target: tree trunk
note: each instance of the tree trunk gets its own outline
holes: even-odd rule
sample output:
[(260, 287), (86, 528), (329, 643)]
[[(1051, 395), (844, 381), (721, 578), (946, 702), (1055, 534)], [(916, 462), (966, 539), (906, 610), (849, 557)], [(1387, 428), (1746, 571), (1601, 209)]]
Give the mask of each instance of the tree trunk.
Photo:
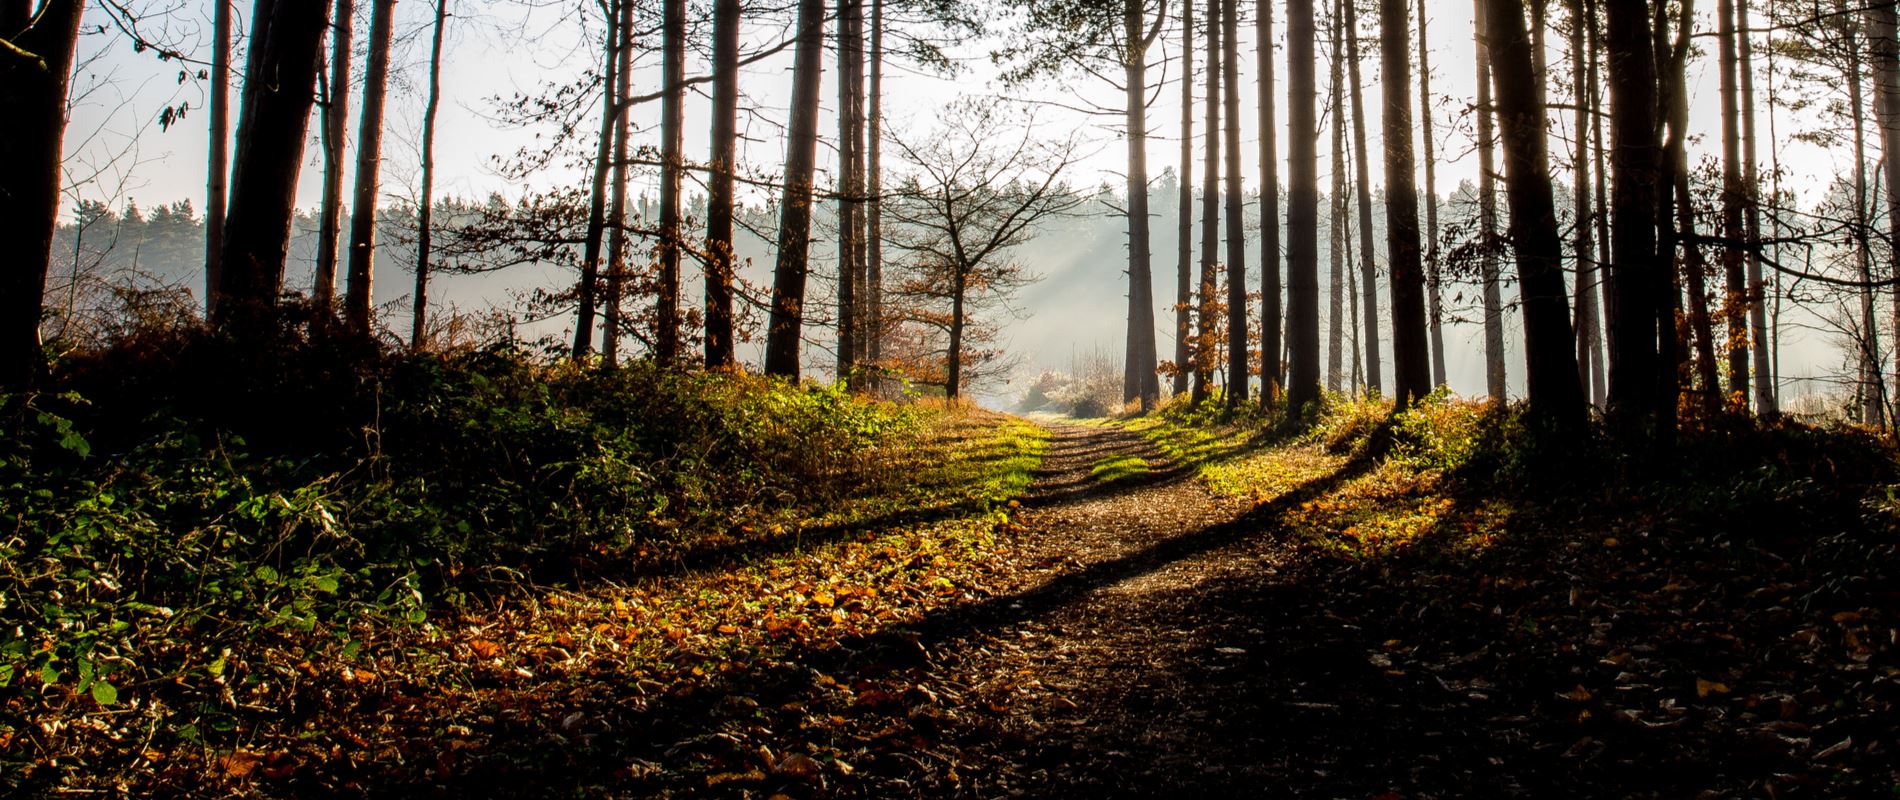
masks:
[(1200, 279), (1197, 314), (1198, 331), (1195, 339), (1192, 401), (1197, 407), (1211, 394), (1212, 374), (1219, 358), (1216, 350), (1220, 320), (1217, 301), (1219, 257), (1220, 136), (1221, 32), (1221, 0), (1213, 0), (1207, 15), (1205, 34), (1207, 63), (1205, 79), (1202, 210), (1200, 253)]
[(1574, 115), (1574, 251), (1577, 270), (1574, 313), (1577, 356), (1580, 378), (1587, 389), (1591, 403), (1601, 402), (1603, 392), (1604, 372), (1597, 344), (1600, 335), (1596, 295), (1599, 271), (1595, 246), (1590, 158), (1590, 122), (1596, 107), (1590, 102), (1592, 65), (1585, 43), (1585, 33), (1588, 28), (1583, 0), (1570, 0), (1572, 22), (1569, 37), (1572, 70), (1572, 93), (1576, 108)]
[(1476, 104), (1479, 165), (1479, 198), (1480, 214), (1478, 236), (1481, 249), (1481, 271), (1487, 395), (1494, 404), (1503, 404), (1507, 399), (1507, 371), (1504, 353), (1505, 341), (1498, 255), (1497, 225), (1494, 112), (1491, 57), (1485, 42), (1487, 21), (1485, 0), (1474, 0), (1476, 7), (1474, 26), (1477, 38), (1476, 66), (1478, 86)]
[(1346, 110), (1344, 88), (1344, 37), (1340, 22), (1343, 17), (1343, 0), (1336, 0), (1332, 17), (1332, 47), (1330, 67), (1329, 107), (1332, 115), (1329, 210), (1329, 317), (1327, 390), (1334, 392), (1342, 391), (1346, 375), (1343, 353), (1346, 326), (1344, 294), (1346, 290), (1344, 254), (1348, 244), (1348, 214), (1345, 145)]
[(0, 107), (13, 122), (0, 128), (0, 202), (0, 239), (8, 243), (9, 261), (0, 271), (0, 316), (8, 327), (0, 345), (0, 390), (21, 389), (35, 385), (46, 368), (39, 331), (46, 278), (60, 201), (62, 143), (66, 120), (67, 94), (84, 0), (49, 0), (30, 19), (26, 3), (0, 19), (0, 36), (10, 48), (0, 49)]
[(312, 296), (317, 305), (329, 313), (334, 311), (342, 223), (343, 173), (344, 151), (347, 145), (348, 102), (352, 56), (354, 0), (336, 0), (330, 56), (330, 77), (324, 87), (324, 101), (320, 110), (320, 136), (323, 152), (323, 168), (315, 271)]
[(837, 5), (838, 119), (838, 143), (839, 165), (837, 177), (838, 252), (837, 373), (839, 380), (848, 380), (856, 366), (859, 335), (857, 328), (858, 297), (857, 288), (860, 281), (859, 246), (860, 221), (858, 196), (861, 190), (858, 180), (863, 139), (857, 125), (857, 113), (860, 100), (862, 0), (839, 0)]
[(1741, 96), (1743, 153), (1743, 180), (1746, 193), (1746, 218), (1748, 241), (1748, 265), (1751, 341), (1754, 366), (1756, 408), (1759, 415), (1771, 417), (1779, 414), (1769, 347), (1771, 336), (1767, 323), (1766, 298), (1764, 290), (1760, 214), (1760, 180), (1757, 164), (1756, 129), (1749, 0), (1744, 0), (1737, 6), (1738, 28), (1738, 77)]
[(1160, 30), (1159, 21), (1148, 34), (1143, 32), (1144, 0), (1124, 0), (1123, 11), (1124, 35), (1128, 50), (1124, 55), (1125, 104), (1128, 156), (1129, 290), (1128, 327), (1124, 371), (1124, 400), (1139, 400), (1145, 408), (1159, 401), (1159, 383), (1155, 368), (1157, 352), (1155, 340), (1146, 156), (1146, 50)]
[[(1837, 0), (1836, 8), (1842, 31), (1848, 62), (1842, 76), (1848, 86), (1849, 106), (1852, 117), (1854, 174), (1853, 178), (1856, 250), (1859, 279), (1864, 284), (1872, 284), (1871, 243), (1867, 234), (1871, 221), (1867, 212), (1869, 188), (1866, 170), (1865, 99), (1862, 78), (1864, 69), (1857, 22), (1847, 10), (1844, 0)], [(1874, 290), (1868, 285), (1860, 289), (1861, 311), (1861, 422), (1873, 426), (1882, 425), (1884, 417), (1884, 386), (1878, 326), (1874, 310)]]
[(1259, 72), (1258, 95), (1260, 121), (1262, 274), (1261, 279), (1262, 310), (1261, 321), (1261, 402), (1263, 406), (1280, 401), (1283, 387), (1282, 340), (1282, 305), (1280, 191), (1276, 119), (1272, 3), (1267, 0), (1257, 0), (1256, 51)]
[(1509, 235), (1517, 262), (1525, 332), (1528, 414), (1536, 427), (1569, 435), (1581, 433), (1585, 400), (1576, 362), (1561, 261), (1562, 249), (1554, 203), (1543, 108), (1531, 44), (1524, 27), (1523, 0), (1483, 0), (1488, 12), (1486, 24), (1503, 145), (1510, 215)]
[(1447, 380), (1443, 332), (1442, 271), (1438, 250), (1439, 229), (1438, 216), (1439, 196), (1436, 187), (1435, 162), (1434, 118), (1430, 85), (1431, 71), (1427, 41), (1427, 1), (1419, 0), (1418, 9), (1419, 20), (1418, 47), (1419, 70), (1420, 134), (1423, 146), (1424, 198), (1427, 237), (1423, 245), (1428, 295), (1428, 312), (1432, 383), (1434, 387), (1447, 385)]
[(661, 180), (659, 190), (659, 283), (656, 300), (655, 359), (663, 365), (672, 365), (680, 359), (680, 269), (682, 242), (682, 183), (685, 169), (683, 140), (684, 130), (686, 28), (686, 0), (664, 0), (662, 14), (663, 60), (661, 126)]
[(947, 360), (945, 392), (948, 399), (954, 400), (960, 397), (960, 390), (962, 374), (962, 342), (965, 325), (965, 300), (967, 284), (967, 271), (963, 265), (956, 265), (953, 281), (953, 303)]
[(707, 223), (707, 265), (705, 275), (705, 366), (710, 370), (730, 370), (735, 364), (733, 321), (733, 284), (734, 262), (733, 235), (734, 193), (737, 137), (740, 32), (743, 12), (740, 0), (716, 0), (714, 15), (713, 67), (714, 71)]
[(1193, 264), (1193, 179), (1194, 43), (1194, 0), (1182, 0), (1182, 35), (1181, 122), (1177, 241), (1177, 278), (1175, 312), (1175, 369), (1172, 378), (1172, 392), (1177, 395), (1187, 392), (1194, 355), (1192, 344)]
[(1359, 61), (1361, 52), (1358, 35), (1357, 0), (1346, 0), (1344, 22), (1347, 41), (1348, 91), (1352, 109), (1352, 128), (1358, 210), (1358, 226), (1361, 273), (1359, 288), (1363, 295), (1364, 348), (1366, 384), (1370, 394), (1382, 393), (1379, 317), (1377, 302), (1377, 278), (1373, 240), (1373, 214)]
[(1610, 266), (1616, 300), (1611, 339), (1609, 413), (1627, 435), (1660, 438), (1673, 423), (1674, 397), (1659, 381), (1659, 331), (1657, 319), (1665, 298), (1655, 289), (1667, 281), (1670, 259), (1657, 252), (1655, 210), (1659, 201), (1661, 152), (1658, 141), (1656, 60), (1652, 44), (1647, 3), (1642, 0), (1608, 0), (1606, 37), (1612, 119), (1612, 262)]
[(380, 186), (381, 148), (390, 45), (393, 33), (392, 18), (395, 0), (373, 0), (369, 47), (354, 180), (345, 305), (345, 324), (358, 335), (371, 336), (373, 319), (371, 290), (373, 275)]
[(252, 56), (247, 66), (223, 240), (219, 286), (213, 323), (226, 327), (251, 322), (274, 307), (281, 289), (294, 209), (295, 196), (318, 69), (319, 55), (329, 4), (258, 0), (252, 15)]
[(607, 28), (603, 40), (605, 69), (601, 86), (603, 95), (602, 114), (592, 168), (589, 214), (584, 236), (580, 275), (576, 293), (577, 306), (575, 336), (571, 352), (575, 361), (584, 358), (592, 351), (603, 235), (605, 224), (608, 177), (610, 173), (614, 129), (621, 112), (613, 98), (618, 85), (619, 57), (619, 24), (621, 4), (633, 0), (617, 0), (609, 4)]
[(1290, 417), (1301, 417), (1320, 397), (1320, 374), (1317, 254), (1318, 210), (1314, 54), (1315, 32), (1313, 0), (1287, 0), (1288, 36), (1288, 114), (1290, 137), (1288, 148), (1289, 175), (1287, 221), (1288, 318), (1289, 362), (1287, 396)]
[(1228, 408), (1236, 408), (1247, 400), (1249, 391), (1250, 358), (1245, 258), (1246, 238), (1244, 225), (1240, 152), (1240, 99), (1238, 61), (1238, 0), (1220, 0), (1222, 9), (1222, 64), (1225, 111), (1224, 127), (1226, 239), (1228, 380), (1225, 402)]
[[(1666, 7), (1654, 9), (1654, 45), (1660, 72), (1659, 104), (1668, 132), (1664, 143), (1662, 172), (1668, 182), (1657, 212), (1658, 256), (1678, 269), (1668, 269), (1658, 291), (1672, 306), (1658, 317), (1660, 368), (1659, 381), (1670, 388), (1672, 398), (1692, 388), (1694, 369), (1701, 368), (1700, 395), (1704, 416), (1712, 416), (1719, 408), (1719, 381), (1715, 378), (1713, 341), (1710, 330), (1705, 283), (1706, 267), (1697, 244), (1686, 174), (1686, 66), (1694, 3), (1685, 0), (1680, 4), (1682, 24), (1672, 44)], [(1682, 342), (1691, 338), (1700, 358), (1691, 359)], [(1686, 277), (1690, 301), (1684, 311), (1682, 277)], [(1674, 257), (1678, 247), (1687, 245), (1680, 260)]]
[(208, 163), (207, 210), (205, 220), (205, 300), (207, 317), (211, 314), (210, 302), (218, 282), (219, 262), (226, 206), (229, 165), (228, 147), (230, 134), (229, 115), (231, 28), (230, 5), (235, 0), (216, 0), (209, 106), (210, 124)]
[(1747, 312), (1750, 304), (1744, 260), (1746, 190), (1743, 186), (1740, 149), (1739, 108), (1734, 0), (1718, 0), (1718, 58), (1723, 182), (1722, 199), (1723, 262), (1726, 292), (1722, 308), (1727, 330), (1726, 354), (1729, 371), (1728, 395), (1739, 410), (1746, 411), (1749, 401), (1748, 323)]
[(602, 363), (610, 368), (619, 364), (619, 345), (622, 337), (624, 293), (628, 256), (627, 204), (629, 165), (628, 160), (631, 133), (630, 109), (632, 53), (633, 2), (620, 3), (617, 45), (617, 79), (609, 101), (617, 105), (618, 118), (613, 126), (613, 142), (610, 224), (606, 232), (608, 273), (605, 288), (602, 334)]
[(797, 380), (800, 373), (800, 350), (806, 280), (809, 272), (808, 252), (810, 233), (813, 170), (817, 140), (824, 20), (824, 0), (799, 0), (798, 37), (795, 51), (792, 99), (772, 303), (765, 354), (765, 373)]
[(871, 34), (867, 126), (866, 188), (868, 197), (865, 211), (866, 249), (865, 266), (867, 298), (864, 304), (866, 315), (863, 324), (867, 346), (866, 355), (873, 364), (881, 362), (884, 325), (882, 294), (882, 178), (881, 171), (883, 32), (883, 0), (871, 0)]
[(1595, 275), (1601, 301), (1598, 341), (1592, 345), (1595, 352), (1593, 359), (1592, 400), (1595, 405), (1606, 408), (1608, 395), (1608, 353), (1613, 350), (1615, 305), (1614, 274), (1612, 268), (1607, 153), (1604, 141), (1604, 102), (1600, 71), (1601, 35), (1596, 0), (1581, 0), (1584, 4), (1586, 46), (1588, 50), (1588, 70), (1590, 137), (1594, 184), (1596, 259)]
[(436, 0), (436, 10), (431, 42), (428, 96), (426, 102), (421, 145), (421, 194), (418, 212), (418, 242), (416, 259), (411, 348), (419, 351), (427, 347), (427, 294), (432, 244), (434, 157), (434, 146), (440, 97), (440, 71), (443, 36), (447, 17), (449, 0)]
[[(1661, 103), (1668, 130), (1663, 153), (1664, 171), (1670, 182), (1658, 221), (1659, 254), (1673, 254), (1678, 246), (1684, 248), (1680, 264), (1686, 280), (1689, 302), (1686, 322), (1694, 338), (1695, 364), (1703, 415), (1711, 419), (1721, 409), (1721, 389), (1716, 367), (1716, 350), (1711, 325), (1706, 284), (1707, 265), (1698, 242), (1685, 147), (1688, 130), (1686, 63), (1693, 11), (1691, 0), (1683, 0), (1676, 41), (1663, 59)], [(1660, 53), (1667, 39), (1664, 18), (1659, 13), (1655, 36)], [(1659, 326), (1674, 320), (1673, 315), (1659, 322)], [(1671, 298), (1681, 296), (1672, 289)]]
[(1351, 201), (1342, 194), (1340, 218), (1349, 221), (1341, 236), (1345, 246), (1344, 260), (1348, 266), (1346, 270), (1346, 296), (1349, 304), (1348, 315), (1349, 324), (1344, 329), (1351, 333), (1350, 347), (1351, 359), (1349, 373), (1349, 387), (1352, 395), (1359, 396), (1362, 392), (1364, 373), (1358, 332), (1360, 319), (1359, 288), (1356, 274), (1349, 266), (1354, 261), (1352, 235), (1350, 224), (1351, 215), (1349, 207)]
[[(1874, 88), (1874, 104), (1879, 132), (1885, 186), (1889, 252), (1894, 261), (1890, 268), (1890, 274), (1900, 275), (1900, 41), (1896, 41), (1896, 7), (1893, 0), (1880, 0), (1868, 8), (1870, 70)], [(1900, 338), (1900, 287), (1894, 293), (1892, 314), (1896, 336)], [(1900, 346), (1895, 346), (1896, 374), (1900, 376)]]
[(1418, 213), (1415, 158), (1412, 143), (1409, 0), (1380, 0), (1381, 79), (1385, 106), (1382, 113), (1386, 196), (1388, 257), (1391, 279), (1395, 403), (1402, 409), (1431, 393), (1429, 347)]

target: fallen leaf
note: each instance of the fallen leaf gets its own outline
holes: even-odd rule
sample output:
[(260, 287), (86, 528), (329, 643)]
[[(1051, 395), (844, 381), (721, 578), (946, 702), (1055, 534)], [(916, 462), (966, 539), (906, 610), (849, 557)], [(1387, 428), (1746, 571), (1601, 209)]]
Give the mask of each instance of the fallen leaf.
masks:
[(1853, 738), (1850, 736), (1837, 743), (1817, 752), (1812, 759), (1818, 761), (1828, 759), (1845, 751), (1853, 746)]
[(263, 760), (263, 756), (257, 753), (240, 750), (226, 755), (217, 762), (219, 770), (225, 777), (240, 778), (245, 777), (252, 773)]
[(792, 753), (783, 757), (774, 768), (774, 773), (808, 780), (817, 777), (823, 770), (822, 764), (813, 759), (800, 753)]

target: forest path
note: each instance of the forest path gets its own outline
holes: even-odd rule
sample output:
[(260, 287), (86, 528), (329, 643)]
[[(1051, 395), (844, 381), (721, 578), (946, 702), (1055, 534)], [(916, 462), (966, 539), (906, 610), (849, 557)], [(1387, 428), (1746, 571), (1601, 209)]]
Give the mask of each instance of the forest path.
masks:
[[(1170, 463), (1139, 435), (1110, 426), (1051, 425), (1051, 448), (1017, 519), (1022, 561), (1058, 570), (1058, 575), (1002, 601), (999, 618), (947, 653), (939, 675), (988, 695), (1001, 686), (1009, 692), (995, 737), (967, 745), (963, 755), (987, 761), (972, 777), (997, 789), (1034, 795), (1142, 795), (1189, 789), (1221, 795), (1250, 794), (1285, 778), (1295, 751), (1307, 777), (1325, 783), (1330, 760), (1288, 740), (1289, 725), (1309, 716), (1337, 717), (1339, 698), (1302, 698), (1302, 686), (1312, 677), (1338, 691), (1336, 672), (1369, 671), (1363, 653), (1294, 645), (1281, 673), (1266, 681), (1264, 659), (1287, 654), (1289, 632), (1268, 626), (1301, 627), (1306, 621), (1278, 620), (1247, 599), (1276, 591), (1287, 548), (1261, 526), (1261, 508), (1215, 497), (1183, 466)], [(1092, 472), (1136, 457), (1148, 463), (1148, 472), (1106, 482)], [(1296, 502), (1307, 493), (1295, 491), (1281, 502)]]
[[(1374, 636), (1330, 610), (1333, 588), (1301, 566), (1279, 520), (1284, 511), (1324, 495), (1368, 469), (1368, 462), (1284, 458), (1297, 479), (1290, 491), (1259, 504), (1217, 498), (1183, 465), (1171, 464), (1140, 436), (1117, 427), (1052, 425), (1051, 448), (1018, 516), (1017, 563), (1038, 565), (1052, 574), (962, 620), (962, 633), (939, 639), (933, 682), (990, 699), (991, 722), (957, 736), (964, 773), (959, 784), (919, 787), (925, 796), (1374, 796), (1433, 787), (1516, 794), (1523, 790), (1487, 753), (1486, 733), (1459, 705), (1422, 701), (1409, 680), (1394, 681)], [(1148, 473), (1106, 483), (1090, 473), (1107, 459), (1147, 459)]]

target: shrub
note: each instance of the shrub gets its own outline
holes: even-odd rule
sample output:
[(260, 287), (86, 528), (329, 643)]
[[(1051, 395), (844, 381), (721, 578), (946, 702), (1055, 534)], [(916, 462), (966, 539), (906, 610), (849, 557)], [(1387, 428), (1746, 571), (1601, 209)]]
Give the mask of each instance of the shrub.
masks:
[(452, 604), (527, 570), (547, 578), (631, 564), (642, 548), (676, 545), (798, 508), (822, 507), (871, 482), (900, 479), (880, 458), (917, 427), (920, 411), (858, 399), (839, 386), (815, 387), (750, 376), (675, 372), (640, 363), (616, 369), (541, 363), (507, 347), (445, 355), (397, 353), (288, 326), (240, 341), (192, 328), (152, 330), (60, 365), (57, 393), (0, 396), (0, 517), (10, 524), (0, 541), (0, 704), (26, 720), (81, 698), (111, 706), (124, 686), (138, 684), (146, 696), (219, 716), (216, 685), (258, 680), (225, 656), (275, 644), (315, 657), (352, 653), (352, 633), (362, 621), (422, 622), (432, 604)]

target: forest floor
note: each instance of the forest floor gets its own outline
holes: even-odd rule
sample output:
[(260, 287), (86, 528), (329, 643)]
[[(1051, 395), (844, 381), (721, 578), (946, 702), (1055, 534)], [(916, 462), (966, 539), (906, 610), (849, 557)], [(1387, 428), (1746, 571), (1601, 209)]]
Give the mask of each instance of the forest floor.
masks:
[[(1717, 499), (1721, 514), (1673, 496), (1627, 497), (1614, 490), (1542, 496), (1468, 484), (1350, 437), (1239, 435), (1150, 420), (1072, 425), (974, 414), (937, 431), (925, 447), (972, 501), (920, 515), (897, 509), (736, 560), (686, 564), (629, 584), (546, 590), (368, 644), (373, 656), (336, 667), (282, 658), (283, 696), (238, 750), (150, 753), (138, 793), (273, 796), (853, 797), (1290, 796), (1388, 798), (1488, 796), (1830, 797), (1900, 795), (1894, 704), (1900, 701), (1900, 604), (1892, 523), (1849, 502), (1838, 517)], [(1877, 535), (1833, 533), (1840, 522)]]

